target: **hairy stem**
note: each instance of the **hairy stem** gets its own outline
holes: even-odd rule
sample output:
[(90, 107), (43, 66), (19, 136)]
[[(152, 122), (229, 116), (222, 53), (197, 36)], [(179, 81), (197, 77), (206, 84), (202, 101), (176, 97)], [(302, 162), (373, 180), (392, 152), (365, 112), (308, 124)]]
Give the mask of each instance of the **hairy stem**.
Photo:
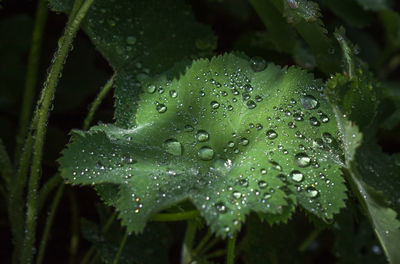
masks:
[(228, 241), (226, 255), (227, 253), (226, 262), (228, 264), (234, 264), (235, 252), (235, 247), (237, 235), (236, 232), (233, 236), (228, 238)]
[(200, 212), (197, 210), (193, 210), (191, 211), (182, 212), (176, 213), (162, 213), (154, 215), (150, 218), (151, 221), (162, 222), (182, 221), (185, 220), (192, 219), (197, 217), (200, 216)]
[(62, 181), (62, 179), (59, 174), (57, 174), (53, 176), (48, 180), (44, 183), (38, 195), (38, 207), (37, 211), (39, 215), (48, 197), (49, 193), (50, 193), (57, 187), (61, 184), (63, 184)]
[(70, 248), (69, 253), (70, 251), (69, 262), (70, 264), (76, 263), (76, 257), (79, 245), (79, 214), (78, 205), (75, 194), (69, 187), (68, 191), (70, 203), (71, 215), (71, 222), (70, 220), (71, 229)]
[(299, 247), (299, 249), (297, 249), (301, 252), (304, 252), (316, 238), (321, 232), (323, 230), (319, 228), (315, 228), (307, 237), (302, 243)]
[(47, 243), (49, 237), (50, 231), (56, 212), (59, 203), (63, 193), (64, 185), (65, 184), (61, 184), (58, 188), (56, 193), (51, 204), (49, 214), (46, 220), (46, 221), (41, 241), (40, 243), (39, 252), (36, 259), (36, 264), (41, 264), (43, 261), (44, 256)]
[(0, 173), (4, 181), (7, 188), (10, 186), (11, 176), (12, 178), (13, 172), (13, 167), (10, 159), (2, 140), (0, 138)]
[[(101, 230), (103, 234), (104, 233), (108, 231), (115, 219), (117, 215), (117, 211), (115, 211), (109, 218), (106, 223)], [(81, 262), (81, 264), (91, 263), (89, 261), (92, 256), (95, 252), (95, 247), (92, 245), (88, 251), (83, 258)]]
[(25, 82), (25, 86), (22, 100), (20, 116), (19, 123), (19, 129), (16, 137), (15, 160), (18, 160), (21, 154), (24, 140), (27, 135), (30, 120), (32, 113), (33, 103), (36, 87), (38, 76), (38, 72), (40, 61), (40, 56), (42, 45), (43, 35), (47, 18), (48, 11), (47, 8), (46, 0), (37, 0), (37, 7), (35, 17), (35, 22), (33, 31), (32, 36), (31, 46), (28, 59), (27, 66), (27, 70)]
[(38, 121), (36, 129), (36, 133), (33, 146), (34, 151), (33, 155), (27, 200), (27, 208), (25, 228), (25, 238), (23, 247), (22, 258), (22, 263), (32, 263), (33, 251), (35, 241), (37, 205), (37, 194), (40, 171), (41, 171), (41, 164), (44, 140), (46, 129), (46, 125), (49, 114), (49, 110), (54, 98), (55, 89), (57, 85), (59, 76), (62, 70), (72, 42), (81, 22), (94, 0), (88, 0), (84, 2), (71, 23), (68, 23), (63, 36), (61, 38), (61, 43), (58, 50), (56, 52), (53, 63), (43, 88), (42, 95), (38, 102), (35, 115), (38, 115)]
[(120, 246), (116, 255), (113, 261), (113, 264), (117, 264), (119, 260), (121, 254), (123, 250), (128, 237), (129, 236), (128, 232), (125, 232), (124, 236), (121, 242)]
[(197, 223), (195, 221), (189, 220), (187, 223), (186, 231), (185, 236), (182, 247), (181, 264), (188, 264), (191, 262), (192, 258), (191, 253), (196, 232), (197, 227)]
[(113, 85), (114, 79), (116, 75), (114, 74), (107, 82), (101, 90), (91, 105), (87, 116), (84, 121), (83, 128), (83, 130), (88, 130), (89, 127), (91, 122), (93, 119), (94, 114), (105, 97), (111, 89)]

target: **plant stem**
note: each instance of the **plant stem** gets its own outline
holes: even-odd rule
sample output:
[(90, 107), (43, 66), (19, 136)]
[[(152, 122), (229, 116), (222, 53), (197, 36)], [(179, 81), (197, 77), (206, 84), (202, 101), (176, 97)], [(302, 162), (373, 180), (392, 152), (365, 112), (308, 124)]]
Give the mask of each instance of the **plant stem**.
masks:
[(42, 45), (43, 35), (48, 13), (47, 7), (46, 0), (37, 0), (37, 7), (35, 17), (35, 22), (33, 31), (32, 36), (32, 40), (27, 65), (27, 70), (25, 82), (25, 86), (22, 100), (20, 116), (19, 123), (19, 129), (16, 137), (15, 160), (19, 160), (22, 150), (23, 143), (28, 131), (29, 124), (32, 113), (33, 103), (36, 87), (38, 76), (38, 72), (40, 61), (40, 56)]
[(201, 240), (193, 251), (193, 256), (195, 256), (202, 250), (204, 246), (210, 239), (212, 235), (212, 233), (209, 229), (207, 232), (207, 233)]
[(42, 209), (49, 194), (50, 193), (58, 186), (61, 184), (63, 184), (62, 179), (59, 174), (57, 174), (53, 176), (48, 180), (46, 182), (40, 190), (39, 194), (38, 195), (38, 207), (37, 211), (39, 215)]
[(70, 241), (70, 250), (69, 263), (74, 264), (72, 263), (76, 263), (75, 258), (77, 254), (79, 243), (79, 214), (78, 205), (74, 192), (70, 189), (72, 188), (68, 188), (68, 192), (70, 200), (71, 216), (71, 229), (72, 233)]
[[(109, 218), (106, 223), (103, 227), (101, 231), (103, 232), (101, 233), (105, 233), (108, 231), (116, 217), (117, 213), (117, 211), (115, 211)], [(92, 245), (88, 251), (83, 258), (81, 262), (81, 264), (85, 264), (90, 262), (89, 261), (91, 257), (95, 251), (95, 247)]]
[(222, 256), (226, 254), (226, 250), (224, 249), (221, 249), (217, 250), (211, 253), (204, 255), (204, 258), (208, 259)]
[(216, 237), (215, 238), (201, 249), (199, 250), (197, 254), (199, 255), (203, 255), (205, 253), (213, 247), (219, 242), (220, 242), (220, 238)]
[(235, 252), (235, 245), (237, 236), (236, 232), (233, 236), (228, 238), (227, 250), (226, 254), (227, 253), (226, 263), (229, 264), (234, 264)]
[(105, 97), (111, 89), (113, 85), (114, 79), (116, 75), (115, 73), (107, 82), (103, 87), (91, 105), (90, 109), (86, 118), (85, 118), (83, 126), (83, 130), (88, 130), (88, 129), (93, 118), (94, 114)]
[(23, 247), (22, 258), (22, 263), (32, 263), (33, 251), (35, 241), (37, 205), (37, 194), (43, 148), (44, 140), (46, 129), (46, 124), (48, 119), (50, 106), (52, 103), (59, 76), (62, 70), (73, 39), (78, 29), (81, 22), (94, 0), (88, 0), (84, 2), (71, 23), (67, 25), (64, 34), (61, 39), (61, 44), (55, 55), (54, 61), (51, 67), (46, 81), (44, 85), (41, 97), (38, 102), (35, 115), (38, 115), (38, 120), (34, 142), (34, 148), (28, 192), (27, 201), (27, 208), (25, 230), (25, 238)]
[(299, 249), (297, 249), (301, 252), (304, 252), (316, 238), (321, 232), (323, 230), (319, 228), (317, 228), (313, 230), (302, 243), (299, 247)]
[(175, 213), (162, 213), (154, 215), (150, 218), (151, 221), (164, 222), (181, 221), (195, 218), (199, 216), (200, 216), (200, 212), (197, 210), (194, 210), (190, 211)]
[(10, 185), (11, 178), (13, 174), (13, 167), (10, 159), (2, 140), (0, 138), (0, 172), (5, 183), (7, 187), (7, 189)]
[(121, 254), (123, 250), (127, 239), (129, 235), (128, 232), (125, 232), (124, 236), (121, 242), (120, 246), (116, 255), (114, 259), (113, 264), (117, 264), (119, 260)]
[(63, 193), (64, 185), (65, 184), (61, 184), (58, 188), (54, 198), (50, 207), (50, 209), (48, 217), (47, 217), (43, 233), (42, 238), (40, 243), (39, 252), (36, 259), (36, 264), (41, 264), (43, 261), (45, 251), (50, 231), (56, 212), (59, 203)]
[(181, 260), (181, 264), (186, 264), (190, 263), (192, 259), (191, 252), (192, 249), (197, 227), (197, 223), (192, 220), (188, 220), (187, 223), (186, 231), (185, 236), (182, 247)]

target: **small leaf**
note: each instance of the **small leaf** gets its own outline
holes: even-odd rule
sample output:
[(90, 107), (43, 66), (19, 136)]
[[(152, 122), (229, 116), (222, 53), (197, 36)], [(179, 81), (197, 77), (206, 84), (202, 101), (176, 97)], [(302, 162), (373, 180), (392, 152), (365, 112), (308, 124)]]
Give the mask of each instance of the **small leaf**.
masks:
[(94, 127), (88, 132), (74, 131), (72, 141), (60, 160), (62, 176), (74, 184), (114, 184), (120, 187), (115, 206), (119, 211), (123, 224), (127, 225), (129, 231), (141, 232), (150, 216), (185, 199), (191, 200), (214, 231), (223, 236), (238, 231), (247, 214), (253, 211), (264, 214), (283, 215), (282, 221), (290, 216), (293, 206), (297, 202), (305, 209), (320, 217), (330, 219), (344, 206), (345, 189), (339, 168), (341, 163), (341, 151), (338, 144), (337, 129), (330, 107), (321, 95), (322, 83), (306, 72), (295, 68), (284, 69), (270, 64), (264, 70), (244, 59), (231, 55), (226, 55), (207, 60), (203, 59), (194, 62), (180, 78), (169, 81), (162, 76), (145, 84), (136, 116), (136, 126), (128, 129), (107, 125)]

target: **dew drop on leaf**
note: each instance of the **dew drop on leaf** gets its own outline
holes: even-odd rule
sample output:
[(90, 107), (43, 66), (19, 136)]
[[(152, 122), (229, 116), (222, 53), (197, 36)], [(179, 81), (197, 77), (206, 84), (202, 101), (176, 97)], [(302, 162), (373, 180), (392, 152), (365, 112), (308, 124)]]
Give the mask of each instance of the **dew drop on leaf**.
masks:
[(209, 135), (207, 131), (203, 130), (199, 130), (196, 134), (196, 137), (197, 141), (202, 142), (208, 141), (209, 137)]
[(177, 91), (173, 90), (172, 89), (169, 93), (172, 98), (176, 98), (178, 95)]
[(241, 197), (241, 193), (238, 191), (234, 191), (232, 194), (233, 198), (238, 199)]
[(218, 109), (220, 105), (217, 101), (212, 101), (210, 104), (213, 110), (214, 109)]
[(309, 166), (311, 163), (311, 159), (307, 154), (303, 153), (299, 153), (295, 155), (295, 162), (297, 166), (303, 168)]
[(264, 189), (268, 186), (267, 182), (261, 180), (261, 181), (258, 182), (258, 185), (260, 189)]
[(302, 173), (300, 171), (296, 170), (295, 170), (291, 172), (290, 175), (291, 179), (296, 182), (300, 182), (302, 181), (304, 177)]
[(212, 148), (205, 146), (199, 149), (201, 150), (198, 151), (198, 155), (201, 160), (208, 161), (213, 159), (214, 155), (214, 150)]
[(219, 202), (215, 204), (218, 214), (219, 213), (223, 214), (227, 212), (227, 208), (223, 202)]
[(185, 125), (184, 130), (186, 132), (192, 132), (194, 130), (193, 126), (189, 125)]
[(158, 104), (156, 107), (157, 112), (160, 113), (165, 113), (167, 111), (167, 107), (163, 104)]
[(181, 156), (182, 154), (182, 146), (180, 142), (175, 139), (169, 139), (164, 142), (165, 151), (175, 156)]
[(325, 143), (330, 144), (333, 142), (333, 138), (332, 135), (326, 132), (324, 134), (323, 132), (322, 138)]
[(155, 92), (156, 90), (156, 86), (154, 85), (149, 85), (148, 87), (147, 85), (146, 92), (147, 92), (151, 94)]
[(252, 100), (249, 100), (246, 104), (247, 108), (250, 109), (254, 109), (256, 107), (256, 103)]
[(309, 110), (310, 110), (314, 109), (318, 107), (318, 101), (311, 95), (307, 95), (301, 98), (301, 103), (304, 109)]
[(311, 198), (313, 198), (317, 197), (319, 193), (318, 192), (314, 187), (308, 187), (306, 190), (306, 195)]
[(318, 118), (312, 117), (310, 119), (310, 124), (313, 126), (320, 126), (320, 122), (316, 119)]
[(250, 60), (250, 65), (254, 72), (259, 72), (265, 69), (266, 65), (266, 62), (262, 57), (256, 56)]
[(278, 134), (273, 130), (268, 130), (266, 133), (267, 138), (271, 140), (275, 139), (276, 137), (277, 139)]

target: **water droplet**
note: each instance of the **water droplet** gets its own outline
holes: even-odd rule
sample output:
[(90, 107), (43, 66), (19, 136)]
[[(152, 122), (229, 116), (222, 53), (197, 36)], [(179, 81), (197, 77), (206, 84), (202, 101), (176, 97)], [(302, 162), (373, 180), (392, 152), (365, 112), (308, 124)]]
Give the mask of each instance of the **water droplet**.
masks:
[(282, 171), (282, 168), (280, 164), (274, 161), (271, 160), (269, 161), (272, 166), (272, 168), (278, 171)]
[(326, 132), (324, 134), (323, 132), (322, 139), (325, 143), (330, 144), (333, 142), (333, 139), (332, 135)]
[(307, 95), (302, 98), (301, 99), (301, 103), (304, 109), (310, 110), (314, 109), (318, 107), (318, 101), (311, 95)]
[(193, 126), (189, 125), (187, 125), (184, 127), (184, 131), (187, 132), (192, 132), (194, 130)]
[(242, 138), (240, 142), (241, 145), (245, 146), (249, 144), (249, 140), (246, 138)]
[(156, 86), (154, 85), (149, 85), (148, 87), (147, 85), (146, 91), (151, 94), (155, 92), (156, 90)]
[(238, 191), (234, 191), (232, 194), (233, 198), (238, 199), (241, 197), (241, 193)]
[(249, 100), (251, 97), (249, 93), (243, 93), (242, 95), (242, 99), (245, 101)]
[(293, 114), (293, 120), (298, 121), (303, 121), (303, 119), (302, 114), (298, 113), (294, 113), (296, 114)]
[(127, 44), (132, 45), (134, 45), (135, 44), (137, 40), (136, 41), (136, 37), (132, 36), (128, 36), (126, 39)]
[(256, 103), (252, 100), (249, 100), (246, 104), (246, 105), (248, 108), (249, 109), (254, 109), (256, 107)]
[(176, 98), (178, 95), (178, 94), (175, 90), (171, 90), (169, 93), (172, 98)]
[(209, 137), (209, 135), (207, 131), (203, 130), (199, 130), (196, 134), (196, 137), (197, 141), (202, 142), (208, 141)]
[(314, 187), (308, 187), (306, 190), (306, 195), (311, 198), (313, 198), (317, 197), (319, 193), (318, 192)]
[(166, 152), (171, 154), (175, 156), (181, 156), (182, 154), (182, 146), (180, 142), (175, 139), (169, 139), (164, 142), (164, 145)]
[(227, 145), (228, 145), (228, 147), (232, 148), (236, 145), (235, 144), (233, 141), (229, 141)]
[(217, 211), (218, 212), (222, 214), (226, 213), (227, 212), (227, 208), (223, 202), (219, 202), (215, 204)]
[(157, 104), (156, 109), (158, 113), (165, 113), (167, 111), (167, 107), (163, 104)]
[(260, 169), (260, 173), (263, 175), (267, 174), (267, 170), (265, 168), (261, 168), (263, 169)]
[(295, 170), (291, 172), (290, 175), (291, 179), (296, 182), (300, 182), (302, 181), (304, 177), (302, 173), (300, 171), (296, 170)]
[(205, 146), (201, 148), (200, 148), (198, 152), (198, 155), (201, 160), (208, 161), (213, 159), (214, 155), (214, 150), (212, 148)]
[(277, 139), (278, 134), (273, 130), (268, 130), (266, 133), (267, 138), (271, 140), (275, 139), (276, 137)]
[(320, 126), (320, 122), (316, 119), (318, 118), (312, 117), (308, 120), (310, 120), (310, 124), (313, 126)]
[(294, 122), (289, 122), (288, 125), (288, 127), (292, 129), (296, 128), (296, 126)]
[(243, 187), (248, 187), (249, 183), (247, 178), (243, 179), (241, 179), (239, 180), (239, 184)]
[(329, 117), (324, 114), (321, 114), (320, 117), (320, 119), (322, 123), (326, 123), (329, 122)]
[(295, 162), (297, 166), (303, 168), (309, 166), (311, 163), (311, 159), (307, 154), (303, 153), (299, 153), (295, 155)]
[(250, 59), (250, 65), (254, 72), (259, 72), (265, 69), (266, 65), (266, 62), (262, 57), (256, 56)]
[(218, 109), (220, 105), (217, 101), (212, 101), (210, 104), (213, 109)]
[(267, 182), (261, 180), (261, 181), (258, 182), (258, 185), (260, 189), (264, 189), (268, 186)]

